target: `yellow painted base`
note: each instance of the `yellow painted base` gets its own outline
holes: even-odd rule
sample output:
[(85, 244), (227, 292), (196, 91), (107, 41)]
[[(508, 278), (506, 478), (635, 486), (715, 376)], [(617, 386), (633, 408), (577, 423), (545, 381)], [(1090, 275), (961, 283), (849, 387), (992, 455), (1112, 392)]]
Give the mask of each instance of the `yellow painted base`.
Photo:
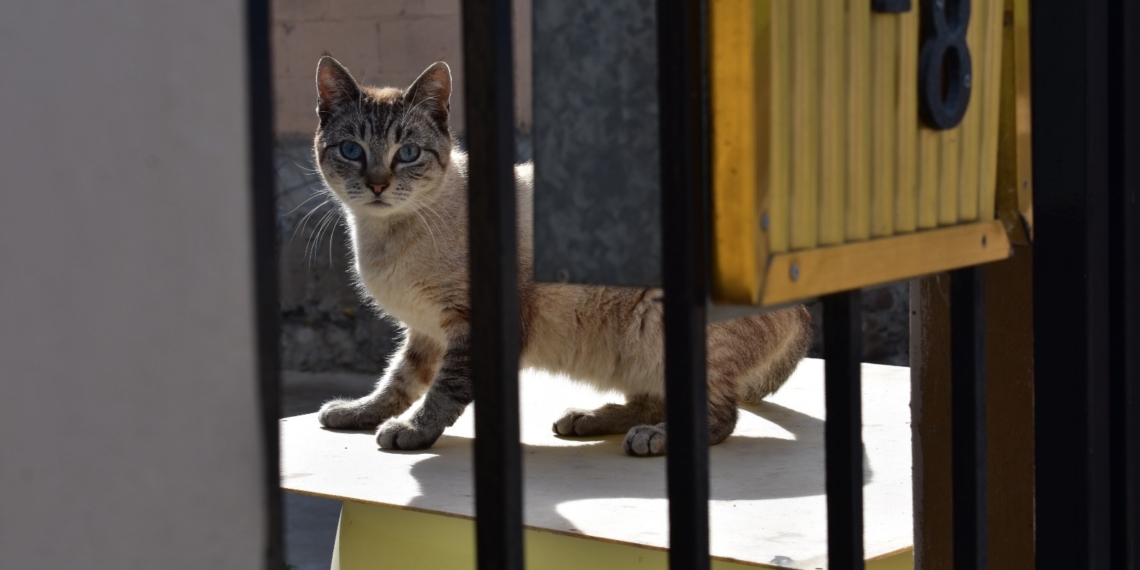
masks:
[[(330, 570), (475, 570), (474, 524), (472, 520), (431, 514), (410, 510), (346, 501), (343, 506)], [(666, 551), (576, 536), (526, 529), (524, 533), (526, 565), (527, 570), (628, 570), (666, 570), (668, 566)], [(867, 570), (913, 570), (913, 551), (908, 549), (867, 563)], [(742, 570), (752, 568), (776, 568), (776, 566), (756, 565), (713, 559), (713, 570)]]

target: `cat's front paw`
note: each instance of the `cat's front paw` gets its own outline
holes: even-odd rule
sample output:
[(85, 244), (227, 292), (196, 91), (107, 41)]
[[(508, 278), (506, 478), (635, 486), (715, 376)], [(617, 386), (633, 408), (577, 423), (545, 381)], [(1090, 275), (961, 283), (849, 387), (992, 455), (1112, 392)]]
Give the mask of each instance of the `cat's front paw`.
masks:
[(572, 409), (567, 409), (562, 418), (553, 423), (552, 429), (555, 434), (565, 436), (585, 436), (600, 435), (604, 433), (603, 431), (598, 429), (596, 418), (590, 410)]
[(629, 430), (623, 442), (623, 449), (627, 454), (635, 456), (649, 456), (664, 455), (666, 446), (666, 434), (664, 424), (652, 425), (647, 424), (633, 427)]
[(401, 420), (389, 420), (382, 425), (377, 432), (377, 442), (382, 449), (397, 450), (419, 450), (431, 447), (443, 432), (428, 431)]
[(336, 399), (325, 403), (318, 412), (318, 419), (321, 425), (331, 429), (346, 430), (368, 430), (375, 429), (381, 422), (381, 416), (365, 403), (357, 401), (344, 399)]

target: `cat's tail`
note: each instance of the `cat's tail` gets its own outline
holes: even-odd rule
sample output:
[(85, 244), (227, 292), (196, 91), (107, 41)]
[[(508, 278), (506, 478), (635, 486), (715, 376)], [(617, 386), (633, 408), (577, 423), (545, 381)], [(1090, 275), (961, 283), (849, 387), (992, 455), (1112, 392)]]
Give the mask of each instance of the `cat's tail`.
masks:
[(777, 347), (752, 374), (748, 375), (739, 389), (739, 397), (742, 402), (752, 404), (759, 403), (762, 399), (775, 392), (785, 383), (807, 353), (812, 342), (811, 316), (806, 306), (800, 306), (786, 310), (786, 318), (781, 320), (786, 328), (780, 336), (782, 340)]

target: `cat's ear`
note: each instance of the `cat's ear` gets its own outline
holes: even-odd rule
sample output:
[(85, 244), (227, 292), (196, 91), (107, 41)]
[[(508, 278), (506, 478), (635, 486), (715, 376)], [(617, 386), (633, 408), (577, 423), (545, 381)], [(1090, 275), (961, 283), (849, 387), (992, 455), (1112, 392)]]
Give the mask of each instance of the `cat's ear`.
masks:
[(344, 66), (330, 56), (326, 55), (320, 59), (316, 74), (316, 83), (318, 94), (318, 115), (323, 116), (339, 106), (356, 102), (360, 98), (361, 89), (355, 80)]
[(427, 68), (409, 87), (404, 96), (409, 105), (414, 108), (425, 110), (436, 120), (442, 123), (446, 123), (450, 110), (450, 97), (452, 89), (452, 80), (450, 70), (447, 64), (442, 61), (438, 61)]

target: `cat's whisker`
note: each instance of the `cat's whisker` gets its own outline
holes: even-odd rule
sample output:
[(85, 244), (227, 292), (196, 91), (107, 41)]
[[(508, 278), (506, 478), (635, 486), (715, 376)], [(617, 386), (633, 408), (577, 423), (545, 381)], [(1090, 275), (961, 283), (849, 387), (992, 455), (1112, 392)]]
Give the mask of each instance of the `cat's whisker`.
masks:
[(307, 175), (317, 175), (320, 173), (319, 170), (320, 169), (310, 168), (300, 164), (295, 161), (291, 161), (297, 168), (309, 174)]
[(308, 262), (310, 268), (314, 261), (315, 263), (321, 243), (325, 229), (329, 226), (329, 221), (333, 219), (332, 215), (325, 218), (324, 217), (322, 225), (318, 229), (313, 241), (311, 249), (308, 256)]
[(433, 203), (429, 200), (425, 199), (414, 202), (429, 214), (436, 228), (443, 233), (447, 226), (447, 222), (433, 206)]
[(343, 219), (343, 213), (338, 212), (337, 218), (333, 223), (333, 227), (332, 232), (330, 236), (329, 249), (329, 267), (331, 270), (333, 266), (332, 255), (333, 242), (335, 238), (336, 229), (340, 228), (340, 223)]
[(320, 235), (323, 230), (324, 225), (332, 214), (338, 211), (334, 208), (326, 212), (320, 219), (317, 224), (316, 230), (310, 236), (305, 249), (305, 256), (310, 268), (312, 259), (316, 251), (320, 244)]
[(324, 194), (320, 193), (316, 193), (311, 196), (300, 203), (290, 211), (283, 214), (279, 217), (285, 218), (284, 217), (288, 216), (300, 208), (300, 207), (314, 199), (321, 197)]
[(334, 226), (335, 222), (339, 219), (341, 209), (337, 208), (330, 211), (328, 215), (325, 216), (324, 222), (318, 230), (313, 250), (313, 260), (316, 261), (317, 250), (323, 239), (323, 235), (325, 231)]
[(328, 203), (332, 199), (331, 197), (325, 199), (322, 203), (312, 208), (300, 221), (295, 228), (293, 234), (292, 234), (288, 243), (291, 243), (299, 230), (306, 226), (309, 219), (315, 212)]
[(425, 202), (423, 205), (426, 210), (432, 215), (434, 219), (438, 221), (437, 229), (441, 229), (447, 227), (447, 222), (438, 211), (437, 211), (429, 204)]
[(433, 247), (437, 255), (439, 254), (438, 244), (436, 240), (435, 235), (431, 227), (426, 220), (420, 213), (417, 208), (413, 207), (409, 208), (416, 216), (420, 218), (432, 239), (433, 243)]
[(439, 212), (433, 208), (431, 203), (429, 203), (426, 199), (420, 203), (427, 209), (427, 211), (431, 214), (439, 221), (440, 226), (437, 226), (437, 228), (445, 227), (448, 225), (447, 222)]

